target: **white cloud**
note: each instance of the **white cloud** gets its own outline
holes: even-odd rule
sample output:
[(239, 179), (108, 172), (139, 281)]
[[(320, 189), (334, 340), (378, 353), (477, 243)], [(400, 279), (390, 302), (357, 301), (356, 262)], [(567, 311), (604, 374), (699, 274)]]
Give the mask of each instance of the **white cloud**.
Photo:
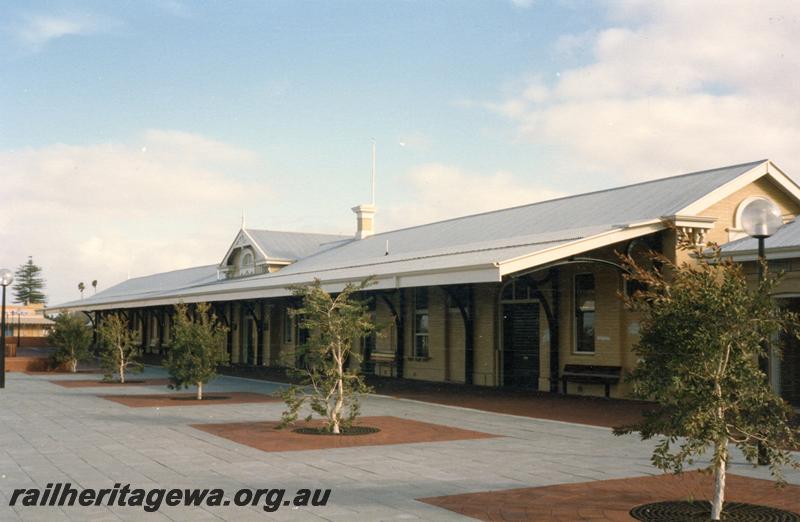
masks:
[(407, 173), (406, 178), (412, 192), (406, 201), (410, 202), (388, 208), (379, 219), (385, 220), (380, 225), (382, 230), (404, 227), (471, 214), (541, 201), (564, 195), (520, 180), (509, 172), (501, 171), (490, 174), (478, 174), (466, 172), (458, 167), (434, 163), (417, 166)]
[(63, 37), (90, 34), (105, 30), (115, 23), (95, 16), (74, 14), (66, 15), (51, 15), (37, 14), (24, 17), (16, 31), (16, 36), (19, 43), (31, 50), (36, 51), (41, 49), (50, 42)]
[(76, 297), (76, 282), (99, 279), (101, 289), (124, 279), (129, 273), (134, 276), (200, 264), (217, 262), (232, 234), (240, 209), (262, 205), (273, 200), (267, 179), (249, 182), (243, 175), (259, 173), (263, 165), (256, 153), (198, 135), (175, 131), (151, 130), (133, 142), (86, 145), (57, 145), (0, 152), (0, 197), (4, 210), (0, 231), (0, 241), (4, 246), (0, 262), (15, 267), (30, 255), (45, 268), (52, 303)]
[(570, 171), (595, 170), (637, 179), (769, 157), (793, 172), (800, 172), (800, 157), (796, 152), (800, 136), (800, 109), (796, 102), (800, 78), (800, 3), (792, 1), (755, 2), (656, 2), (630, 1), (609, 3), (608, 10), (614, 25), (596, 32), (562, 37), (553, 50), (558, 53), (585, 48), (589, 54), (588, 65), (562, 70), (556, 80), (547, 82), (537, 77), (509, 98), (490, 104), (491, 108), (516, 122), (522, 139), (557, 150)]

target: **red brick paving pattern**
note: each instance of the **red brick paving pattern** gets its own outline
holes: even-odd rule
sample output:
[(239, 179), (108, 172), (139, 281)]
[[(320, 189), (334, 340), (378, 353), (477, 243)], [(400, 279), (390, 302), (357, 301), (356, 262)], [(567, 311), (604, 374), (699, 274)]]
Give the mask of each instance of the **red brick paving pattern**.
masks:
[(48, 382), (67, 388), (96, 387), (140, 386), (165, 386), (169, 383), (169, 379), (139, 379), (133, 378), (123, 383), (113, 381), (107, 382), (100, 380), (83, 379), (59, 380), (52, 380)]
[[(412, 443), (492, 438), (497, 435), (389, 416), (360, 417), (356, 425), (370, 426), (380, 428), (379, 432), (370, 434), (341, 436), (329, 435), (313, 435), (294, 433), (291, 428), (276, 430), (277, 422), (253, 422), (218, 424), (198, 424), (191, 427), (261, 450), (269, 452), (296, 451)], [(297, 427), (305, 427), (306, 423), (298, 423)]]
[(649, 403), (638, 401), (579, 396), (568, 396), (531, 391), (511, 390), (453, 385), (445, 385), (438, 387), (434, 385), (402, 382), (397, 384), (387, 383), (375, 388), (377, 392), (401, 398), (405, 398), (440, 404), (470, 408), (491, 412), (606, 427), (612, 427), (641, 421), (643, 411), (653, 406)]
[(255, 403), (282, 402), (282, 399), (264, 394), (240, 392), (226, 392), (224, 393), (205, 393), (203, 401), (194, 399), (196, 393), (150, 394), (124, 395), (98, 395), (98, 397), (134, 408), (149, 407), (203, 406), (226, 405), (234, 404)]
[[(366, 377), (368, 384), (379, 394), (428, 402), (470, 408), (492, 412), (607, 427), (629, 424), (641, 420), (641, 413), (652, 404), (638, 401), (571, 395), (567, 396), (536, 391), (461, 384), (370, 376)], [(291, 382), (284, 369), (264, 367), (235, 367), (221, 367), (220, 372), (224, 374), (280, 382)]]
[[(586, 521), (627, 521), (634, 520), (628, 513), (634, 507), (642, 504), (669, 500), (708, 499), (713, 491), (712, 476), (696, 472), (689, 472), (681, 475), (662, 475), (508, 490), (425, 498), (420, 501), (484, 521), (561, 521), (565, 522)], [(792, 485), (777, 490), (774, 482), (729, 474), (727, 478), (727, 500), (765, 505), (800, 513), (800, 486)]]

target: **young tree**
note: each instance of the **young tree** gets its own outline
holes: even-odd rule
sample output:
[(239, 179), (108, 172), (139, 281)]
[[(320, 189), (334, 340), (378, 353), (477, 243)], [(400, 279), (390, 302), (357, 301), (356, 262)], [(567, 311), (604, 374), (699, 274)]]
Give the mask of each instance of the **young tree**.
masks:
[(83, 296), (85, 289), (86, 288), (84, 283), (83, 282), (79, 282), (78, 285), (78, 289), (81, 295), (81, 301), (83, 298)]
[(106, 379), (112, 379), (114, 373), (119, 374), (119, 383), (125, 383), (126, 372), (137, 373), (143, 370), (143, 365), (136, 360), (138, 348), (135, 342), (135, 333), (128, 328), (127, 321), (115, 313), (103, 319), (98, 327), (97, 332), (102, 344), (101, 359), (101, 365), (106, 371)]
[(43, 292), (45, 286), (45, 282), (42, 276), (42, 269), (34, 263), (30, 255), (27, 262), (19, 266), (15, 273), (13, 289), (15, 302), (27, 305), (45, 303), (47, 298)]
[(55, 323), (48, 337), (49, 343), (56, 348), (53, 358), (58, 363), (67, 363), (71, 372), (76, 372), (78, 362), (90, 358), (89, 348), (92, 341), (92, 332), (82, 314), (75, 314), (61, 314), (55, 318)]
[(190, 314), (187, 304), (179, 303), (175, 308), (173, 335), (173, 341), (164, 363), (170, 374), (170, 389), (187, 388), (192, 385), (197, 385), (197, 400), (203, 400), (203, 385), (216, 376), (217, 366), (227, 360), (226, 345), (227, 328), (218, 323), (216, 316), (210, 310), (210, 305), (206, 303), (197, 303), (195, 312)]
[(626, 278), (638, 282), (639, 290), (626, 298), (626, 307), (641, 313), (639, 342), (633, 350), (640, 360), (629, 377), (635, 398), (655, 401), (657, 405), (637, 424), (615, 428), (616, 435), (638, 431), (643, 439), (660, 438), (652, 456), (653, 465), (665, 471), (681, 472), (684, 466), (710, 453), (710, 463), (706, 470), (713, 473), (715, 482), (711, 511), (713, 520), (720, 520), (725, 492), (725, 480), (731, 445), (738, 447), (750, 463), (757, 462), (760, 445), (774, 476), (782, 482), (781, 467), (785, 465), (798, 466), (787, 449), (797, 447), (797, 435), (790, 424), (791, 408), (771, 390), (766, 376), (759, 368), (759, 358), (767, 357), (767, 344), (782, 331), (796, 336), (797, 316), (777, 307), (769, 296), (778, 281), (777, 277), (767, 277), (755, 288), (749, 288), (742, 267), (722, 257), (717, 245), (709, 245), (706, 251), (683, 242), (682, 248), (691, 250), (696, 262), (676, 265), (663, 256), (652, 254), (654, 268), (646, 269), (628, 256), (622, 260), (631, 273)]
[[(299, 318), (299, 327), (308, 331), (307, 342), (298, 348), (305, 367), (289, 370), (293, 375), (301, 379), (300, 385), (293, 385), (283, 394), (288, 408), (283, 414), (281, 427), (294, 423), (298, 417), (300, 408), (307, 400), (312, 411), (326, 420), (325, 430), (335, 434), (350, 426), (359, 413), (359, 394), (370, 392), (360, 373), (360, 354), (353, 350), (355, 342), (376, 330), (366, 303), (353, 298), (353, 294), (366, 288), (373, 282), (369, 279), (357, 285), (349, 284), (335, 297), (324, 291), (319, 280), (308, 286), (292, 287), (293, 295), (302, 298), (302, 304), (299, 308), (291, 310), (292, 315)], [(305, 420), (310, 420), (314, 414), (310, 414)]]

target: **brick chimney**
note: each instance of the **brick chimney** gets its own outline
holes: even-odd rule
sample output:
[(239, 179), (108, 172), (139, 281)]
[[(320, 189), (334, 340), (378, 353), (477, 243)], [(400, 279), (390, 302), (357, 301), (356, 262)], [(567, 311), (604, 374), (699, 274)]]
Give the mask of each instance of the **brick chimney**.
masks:
[(352, 210), (357, 216), (357, 224), (356, 239), (363, 239), (374, 234), (374, 216), (376, 212), (376, 207), (371, 204), (362, 204), (352, 208)]

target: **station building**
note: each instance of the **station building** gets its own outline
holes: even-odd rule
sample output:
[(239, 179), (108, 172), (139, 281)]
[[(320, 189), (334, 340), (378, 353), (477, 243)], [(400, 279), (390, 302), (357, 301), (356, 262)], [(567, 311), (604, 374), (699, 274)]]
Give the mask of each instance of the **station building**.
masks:
[[(769, 198), (779, 207), (787, 224), (800, 213), (800, 188), (770, 160), (761, 160), (384, 232), (375, 233), (375, 207), (368, 205), (355, 206), (356, 226), (352, 236), (241, 228), (228, 247), (220, 244), (220, 263), (129, 279), (88, 298), (51, 307), (51, 311), (82, 311), (97, 324), (106, 314), (121, 313), (139, 333), (144, 351), (165, 353), (170, 345), (171, 317), (176, 303), (208, 302), (229, 330), (227, 347), (231, 365), (288, 366), (296, 364), (298, 344), (305, 338), (288, 311), (297, 304), (289, 287), (319, 279), (327, 291), (339, 291), (345, 284), (373, 277), (376, 283), (367, 291), (376, 322), (384, 327), (380, 335), (359, 342), (365, 372), (399, 378), (527, 388), (556, 392), (624, 397), (628, 391), (624, 379), (615, 378), (636, 364), (632, 348), (638, 336), (637, 316), (623, 308), (619, 294), (627, 291), (618, 260), (618, 252), (638, 256), (653, 248), (678, 261), (689, 256), (676, 248), (678, 233), (701, 245), (710, 241), (734, 246), (730, 253), (745, 261), (750, 253), (740, 222), (742, 208), (754, 198)], [(800, 363), (773, 361), (782, 389), (791, 400), (799, 400)], [(787, 302), (800, 307), (800, 228), (788, 225), (785, 230), (796, 230), (797, 275), (785, 280)], [(797, 361), (797, 346), (791, 345), (786, 360)], [(769, 250), (780, 235), (766, 241)]]

